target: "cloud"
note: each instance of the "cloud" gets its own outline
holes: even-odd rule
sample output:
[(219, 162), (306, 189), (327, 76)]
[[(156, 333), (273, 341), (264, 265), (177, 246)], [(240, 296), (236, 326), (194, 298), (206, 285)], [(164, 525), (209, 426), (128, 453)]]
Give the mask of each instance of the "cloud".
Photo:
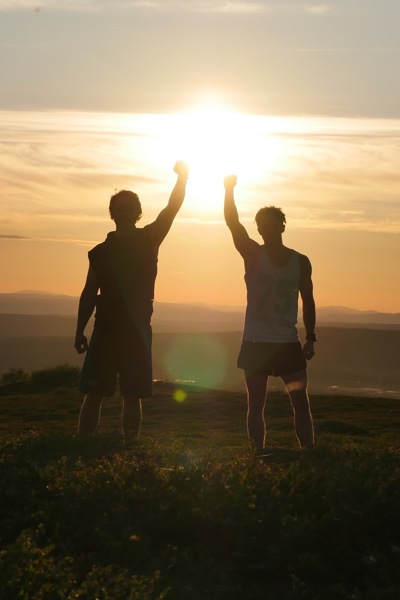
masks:
[[(273, 12), (290, 12), (299, 10), (295, 3), (259, 0), (248, 2), (244, 0), (116, 0), (43, 0), (35, 5), (29, 0), (0, 0), (0, 10), (29, 10), (38, 14), (47, 9), (67, 11), (79, 11), (83, 12), (92, 11), (130, 11), (135, 10), (165, 13), (170, 12), (183, 13), (181, 12), (191, 13), (230, 14), (235, 15), (268, 13)], [(323, 5), (316, 5), (315, 11), (322, 10)]]
[(162, 0), (153, 1), (149, 0), (43, 0), (36, 5), (29, 0), (0, 0), (0, 10), (28, 10), (39, 13), (46, 9), (57, 9), (65, 11), (77, 11), (130, 10), (139, 10), (163, 12), (186, 12), (235, 13), (239, 14), (264, 12), (269, 10), (269, 3), (261, 1), (249, 2), (242, 0)]
[(28, 10), (34, 12), (40, 17), (40, 13), (48, 9), (64, 11), (96, 12), (109, 11), (140, 11), (164, 13), (200, 13), (241, 15), (246, 14), (277, 13), (288, 14), (306, 12), (316, 15), (322, 15), (331, 11), (331, 7), (323, 3), (302, 5), (296, 0), (288, 0), (284, 2), (276, 0), (254, 0), (248, 2), (244, 0), (42, 0), (36, 4), (28, 0), (0, 0), (0, 10), (15, 11)]
[(7, 234), (0, 234), (0, 239), (5, 239), (20, 240), (24, 240), (33, 239), (26, 236), (15, 235)]
[(245, 2), (230, 0), (231, 1), (219, 2), (202, 2), (194, 3), (198, 5), (191, 8), (196, 12), (220, 13), (233, 14), (257, 14), (270, 12), (271, 8), (270, 5), (263, 2)]
[(39, 15), (43, 10), (50, 9), (54, 9), (84, 11), (95, 7), (93, 0), (42, 0), (39, 2), (35, 3), (30, 0), (0, 0), (0, 10), (17, 12), (15, 11), (30, 11)]
[(260, 181), (243, 192), (247, 202), (242, 206), (250, 220), (259, 206), (265, 203), (266, 193), (271, 201), (283, 207), (295, 216), (296, 227), (319, 229), (392, 232), (400, 234), (400, 213), (398, 195), (400, 176), (396, 164), (400, 159), (400, 122), (396, 120), (338, 119), (287, 119), (293, 130), (275, 131), (281, 141), (283, 154), (289, 158)]
[[(174, 132), (177, 138), (182, 122), (174, 115), (134, 115), (87, 113), (0, 111), (0, 150), (2, 203), (0, 207), (1, 245), (7, 249), (7, 260), (2, 261), (2, 282), (7, 289), (49, 289), (71, 294), (78, 293), (87, 269), (87, 250), (102, 240), (113, 227), (108, 214), (108, 200), (115, 188), (130, 187), (140, 194), (144, 207), (143, 226), (151, 221), (165, 205), (175, 178), (172, 173), (171, 156), (175, 160)], [(246, 115), (245, 123), (263, 142), (259, 145), (244, 145), (251, 160), (262, 160), (256, 180), (245, 180), (240, 174), (235, 194), (241, 220), (252, 237), (258, 240), (254, 222), (256, 210), (267, 203), (281, 205), (288, 218), (287, 239), (315, 259), (316, 288), (341, 302), (336, 290), (343, 282), (343, 271), (359, 260), (369, 278), (372, 258), (376, 263), (380, 251), (384, 257), (374, 274), (389, 284), (380, 286), (383, 306), (398, 263), (400, 216), (398, 191), (400, 187), (400, 120), (268, 117)], [(242, 296), (242, 264), (229, 255), (229, 268), (224, 269), (224, 247), (233, 252), (228, 231), (223, 221), (223, 184), (219, 181), (214, 194), (208, 171), (204, 171), (204, 193), (196, 201), (193, 177), (189, 179), (187, 197), (162, 251), (163, 266), (158, 279), (158, 298), (172, 302), (173, 286), (170, 275), (182, 259), (196, 265), (201, 252), (205, 255), (202, 265), (215, 265), (221, 287), (223, 275), (238, 267), (237, 288), (229, 289), (229, 296), (235, 304)], [(198, 273), (187, 273), (186, 286), (191, 298), (221, 303), (224, 292), (206, 282), (200, 286)], [(380, 240), (381, 249), (365, 251), (358, 246), (360, 238)], [(334, 257), (338, 268), (324, 285), (321, 273), (327, 272)], [(210, 210), (200, 204), (208, 200)], [(178, 290), (185, 292), (180, 280)]]
[(44, 236), (42, 237), (38, 236), (34, 237), (23, 236), (3, 234), (0, 234), (0, 240), (6, 240), (26, 242), (45, 243), (54, 243), (67, 244), (81, 246), (90, 248), (97, 244), (100, 240), (89, 239), (91, 240), (86, 239), (70, 238)]
[[(88, 238), (102, 239), (111, 226), (108, 214), (108, 199), (116, 189), (127, 188), (138, 192), (144, 205), (143, 225), (151, 221), (165, 204), (174, 181), (170, 166), (175, 150), (171, 145), (171, 122), (176, 133), (180, 130), (176, 117), (170, 122), (168, 115), (121, 115), (90, 113), (0, 112), (0, 125), (3, 135), (0, 145), (2, 204), (0, 211), (3, 239), (51, 239), (84, 241)], [(400, 145), (400, 120), (384, 120), (317, 118), (273, 118), (254, 116), (248, 126), (255, 127), (261, 140), (266, 140), (265, 144), (254, 150), (255, 156), (267, 156), (256, 181), (246, 183), (239, 177), (237, 194), (241, 217), (247, 222), (253, 222), (256, 209), (265, 203), (266, 195), (275, 203), (294, 214), (296, 227), (347, 229), (371, 231), (400, 231), (400, 212), (398, 208)], [(195, 207), (200, 203), (193, 178), (189, 180), (187, 199), (178, 220), (221, 224), (222, 215), (219, 210), (202, 212)], [(212, 189), (211, 181), (206, 180), (204, 193), (215, 199), (213, 206), (220, 207), (220, 189)]]
[(100, 240), (112, 227), (108, 213), (109, 197), (119, 189), (132, 189), (140, 195), (144, 209), (143, 225), (152, 219), (166, 203), (174, 178), (169, 157), (168, 172), (153, 165), (143, 155), (147, 156), (146, 146), (152, 143), (153, 135), (148, 116), (118, 114), (46, 112), (0, 112), (0, 126), (2, 133), (0, 144), (0, 186), (3, 194), (0, 213), (3, 229), (2, 234), (10, 239), (73, 240), (84, 240), (88, 237)]
[(321, 15), (325, 14), (331, 11), (331, 9), (328, 5), (324, 4), (317, 4), (313, 5), (307, 5), (306, 8), (306, 12), (311, 13), (309, 14)]

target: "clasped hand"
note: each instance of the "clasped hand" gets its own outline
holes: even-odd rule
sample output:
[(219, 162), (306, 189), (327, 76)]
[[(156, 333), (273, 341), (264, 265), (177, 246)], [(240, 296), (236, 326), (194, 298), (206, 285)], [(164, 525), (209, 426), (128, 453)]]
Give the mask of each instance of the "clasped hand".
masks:
[(224, 185), (226, 190), (230, 190), (234, 188), (236, 186), (237, 182), (237, 176), (233, 174), (230, 174), (224, 178)]
[(311, 360), (315, 354), (314, 349), (314, 342), (310, 341), (306, 341), (306, 342), (303, 347), (303, 357), (307, 360)]
[(87, 337), (83, 334), (77, 334), (75, 340), (75, 345), (74, 343), (75, 348), (79, 354), (82, 354), (87, 351), (88, 347)]
[(178, 177), (187, 179), (189, 174), (189, 164), (184, 161), (177, 161), (174, 166), (174, 171), (178, 176)]

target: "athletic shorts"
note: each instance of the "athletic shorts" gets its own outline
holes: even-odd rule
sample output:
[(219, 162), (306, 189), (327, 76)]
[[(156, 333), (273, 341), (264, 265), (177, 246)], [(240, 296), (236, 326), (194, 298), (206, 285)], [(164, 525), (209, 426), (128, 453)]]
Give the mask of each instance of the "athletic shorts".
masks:
[(149, 324), (142, 327), (140, 332), (130, 324), (125, 326), (111, 327), (100, 325), (95, 326), (91, 337), (88, 350), (83, 365), (79, 389), (84, 393), (94, 393), (104, 396), (112, 396), (115, 392), (118, 375), (120, 391), (123, 396), (133, 396), (139, 398), (152, 397), (152, 356), (151, 352), (152, 336), (152, 330)]
[(237, 362), (237, 366), (249, 373), (278, 376), (286, 375), (306, 369), (306, 361), (303, 356), (300, 342), (288, 343), (283, 344), (247, 341), (242, 341), (241, 347)]

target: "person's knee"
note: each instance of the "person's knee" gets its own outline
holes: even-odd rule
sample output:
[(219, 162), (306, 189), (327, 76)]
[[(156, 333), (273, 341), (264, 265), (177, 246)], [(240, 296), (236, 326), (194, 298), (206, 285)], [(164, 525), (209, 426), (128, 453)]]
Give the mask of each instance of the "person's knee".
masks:
[(130, 395), (123, 395), (122, 398), (124, 405), (128, 406), (139, 406), (141, 403), (141, 399), (138, 397)]
[(88, 393), (85, 398), (85, 403), (92, 406), (97, 406), (101, 404), (102, 402), (103, 397), (101, 395), (92, 393)]
[(250, 415), (259, 416), (263, 414), (265, 404), (265, 400), (257, 398), (258, 399), (254, 400), (249, 399), (248, 404), (248, 412)]
[(292, 406), (293, 406), (294, 410), (299, 411), (309, 411), (309, 400), (308, 395), (306, 389), (291, 391), (289, 394)]
[(300, 394), (298, 395), (307, 394), (307, 390), (308, 382), (307, 372), (304, 370), (288, 375), (282, 376), (282, 379), (285, 385), (286, 389), (290, 396)]

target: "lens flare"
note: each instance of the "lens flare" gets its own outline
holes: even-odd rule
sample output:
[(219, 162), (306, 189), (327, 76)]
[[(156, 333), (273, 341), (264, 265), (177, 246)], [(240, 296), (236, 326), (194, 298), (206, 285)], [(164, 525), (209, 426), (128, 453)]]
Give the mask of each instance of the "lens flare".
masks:
[(176, 389), (173, 395), (174, 400), (179, 403), (183, 403), (186, 400), (187, 396), (186, 392), (185, 391), (181, 389)]
[(211, 106), (207, 105), (173, 115), (169, 115), (159, 126), (153, 137), (149, 139), (149, 156), (158, 165), (170, 165), (171, 156), (181, 157), (190, 164), (189, 193), (185, 204), (197, 212), (216, 213), (221, 212), (221, 197), (223, 193), (223, 178), (230, 173), (238, 174), (241, 185), (253, 184), (267, 177), (280, 163), (282, 152), (282, 140), (272, 132), (273, 120), (264, 121), (260, 132), (260, 120), (253, 116), (241, 114), (222, 106)]
[(208, 388), (212, 388), (223, 382), (225, 377), (227, 359), (225, 350), (223, 346), (216, 337), (211, 334), (208, 337), (203, 334), (183, 334), (175, 337), (171, 343), (165, 355), (165, 367), (168, 373), (170, 379), (184, 381), (191, 380), (197, 386)]

